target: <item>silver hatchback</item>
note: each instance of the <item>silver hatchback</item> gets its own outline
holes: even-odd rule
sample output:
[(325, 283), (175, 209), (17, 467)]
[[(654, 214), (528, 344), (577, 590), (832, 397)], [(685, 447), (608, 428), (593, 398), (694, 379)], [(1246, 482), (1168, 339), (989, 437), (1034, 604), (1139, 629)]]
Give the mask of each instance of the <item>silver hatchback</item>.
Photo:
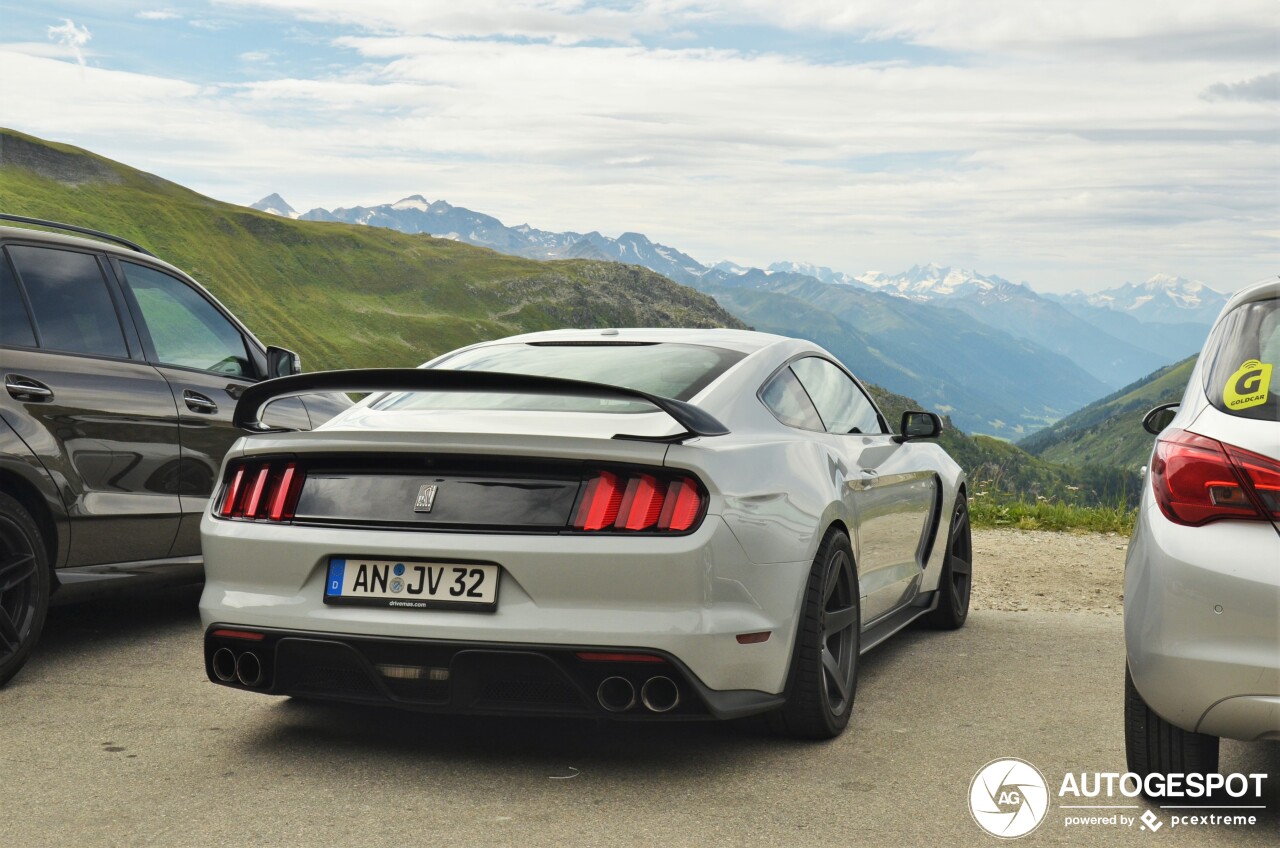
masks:
[(1124, 606), (1127, 655), (1125, 722), (1128, 767), (1135, 774), (1217, 772), (1219, 737), (1249, 741), (1280, 740), (1280, 384), (1280, 282), (1272, 280), (1247, 287), (1230, 299), (1209, 335), (1180, 404), (1153, 409), (1143, 424), (1158, 434), (1126, 563)]

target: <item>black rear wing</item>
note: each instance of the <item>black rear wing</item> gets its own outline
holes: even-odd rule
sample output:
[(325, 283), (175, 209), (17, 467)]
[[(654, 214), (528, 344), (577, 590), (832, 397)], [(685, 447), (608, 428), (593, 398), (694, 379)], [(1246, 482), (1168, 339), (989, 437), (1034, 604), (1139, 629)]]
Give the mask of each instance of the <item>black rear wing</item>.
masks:
[(250, 433), (279, 433), (291, 430), (264, 424), (261, 419), (262, 408), (271, 400), (311, 393), (333, 393), (406, 392), (425, 391), (502, 393), (591, 398), (609, 400), (639, 400), (649, 403), (676, 421), (686, 432), (672, 436), (649, 438), (618, 434), (615, 438), (663, 441), (679, 441), (690, 437), (727, 435), (730, 431), (709, 413), (689, 403), (623, 387), (591, 382), (541, 376), (483, 371), (412, 368), (386, 368), (318, 372), (282, 377), (261, 382), (247, 388), (240, 397), (233, 415), (233, 425)]

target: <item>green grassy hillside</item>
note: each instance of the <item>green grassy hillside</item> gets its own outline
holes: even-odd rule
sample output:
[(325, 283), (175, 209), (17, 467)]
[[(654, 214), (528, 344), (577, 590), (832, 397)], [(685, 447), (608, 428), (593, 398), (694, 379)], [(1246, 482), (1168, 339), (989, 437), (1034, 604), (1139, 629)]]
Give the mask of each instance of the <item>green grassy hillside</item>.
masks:
[(191, 274), (231, 308), (266, 343), (292, 347), (302, 355), (307, 370), (347, 367), (415, 365), (439, 353), (472, 342), (527, 331), (565, 327), (643, 326), (742, 327), (741, 323), (706, 296), (640, 267), (584, 260), (539, 263), (447, 240), (348, 224), (294, 221), (220, 202), (154, 176), (76, 148), (0, 128), (0, 211), (65, 222), (111, 232), (132, 240)]
[(1142, 428), (1142, 419), (1146, 411), (1162, 403), (1180, 400), (1196, 360), (1195, 356), (1166, 367), (1080, 410), (1019, 443), (1027, 451), (1045, 460), (1076, 465), (1101, 464), (1134, 469), (1146, 464), (1152, 449), (1153, 437)]
[[(944, 417), (944, 433), (939, 442), (965, 471), (970, 484), (970, 495), (994, 503), (1005, 504), (1016, 501), (1035, 502), (1039, 501), (1086, 506), (1136, 504), (1140, 482), (1135, 470), (1112, 467), (1105, 463), (1068, 465), (1039, 458), (1009, 442), (983, 435), (969, 435), (953, 425), (949, 417)], [(867, 385), (877, 403), (895, 429), (903, 411), (910, 409), (927, 409), (910, 398), (893, 393), (874, 385)]]

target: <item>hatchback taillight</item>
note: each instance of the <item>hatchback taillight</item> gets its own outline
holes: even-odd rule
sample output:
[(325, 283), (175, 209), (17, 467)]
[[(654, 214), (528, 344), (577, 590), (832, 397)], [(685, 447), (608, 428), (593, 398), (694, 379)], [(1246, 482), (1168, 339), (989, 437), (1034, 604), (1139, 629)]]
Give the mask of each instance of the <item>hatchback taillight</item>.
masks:
[(688, 531), (696, 525), (705, 511), (707, 500), (703, 490), (693, 478), (685, 476), (668, 477), (646, 472), (625, 471), (598, 471), (586, 481), (571, 527), (583, 531), (612, 532), (638, 531), (679, 533)]
[(1265, 520), (1280, 520), (1280, 462), (1188, 431), (1173, 430), (1162, 434), (1157, 443), (1151, 467), (1152, 485), (1157, 502), (1165, 516), (1175, 523), (1196, 526), (1220, 519)]
[(274, 460), (270, 461), (236, 461), (228, 465), (227, 481), (215, 510), (216, 514), (222, 518), (281, 522), (292, 520), (305, 476), (304, 471), (291, 461)]

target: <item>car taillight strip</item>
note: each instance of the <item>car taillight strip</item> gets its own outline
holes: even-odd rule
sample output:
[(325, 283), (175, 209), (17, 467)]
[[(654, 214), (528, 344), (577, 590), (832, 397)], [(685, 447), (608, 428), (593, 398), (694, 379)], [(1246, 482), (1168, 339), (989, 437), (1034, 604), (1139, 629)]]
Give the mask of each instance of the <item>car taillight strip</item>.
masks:
[(238, 462), (229, 473), (229, 479), (215, 514), (224, 518), (281, 522), (292, 520), (306, 474), (293, 462), (276, 460), (264, 462)]
[(1175, 523), (1196, 526), (1220, 519), (1280, 520), (1280, 462), (1188, 431), (1176, 430), (1162, 434), (1157, 444), (1151, 468), (1152, 485), (1157, 502), (1165, 516)]
[(690, 477), (664, 478), (654, 474), (637, 471), (602, 471), (591, 476), (586, 483), (572, 526), (576, 530), (599, 532), (686, 532), (696, 525), (706, 507), (706, 498), (700, 486)]

